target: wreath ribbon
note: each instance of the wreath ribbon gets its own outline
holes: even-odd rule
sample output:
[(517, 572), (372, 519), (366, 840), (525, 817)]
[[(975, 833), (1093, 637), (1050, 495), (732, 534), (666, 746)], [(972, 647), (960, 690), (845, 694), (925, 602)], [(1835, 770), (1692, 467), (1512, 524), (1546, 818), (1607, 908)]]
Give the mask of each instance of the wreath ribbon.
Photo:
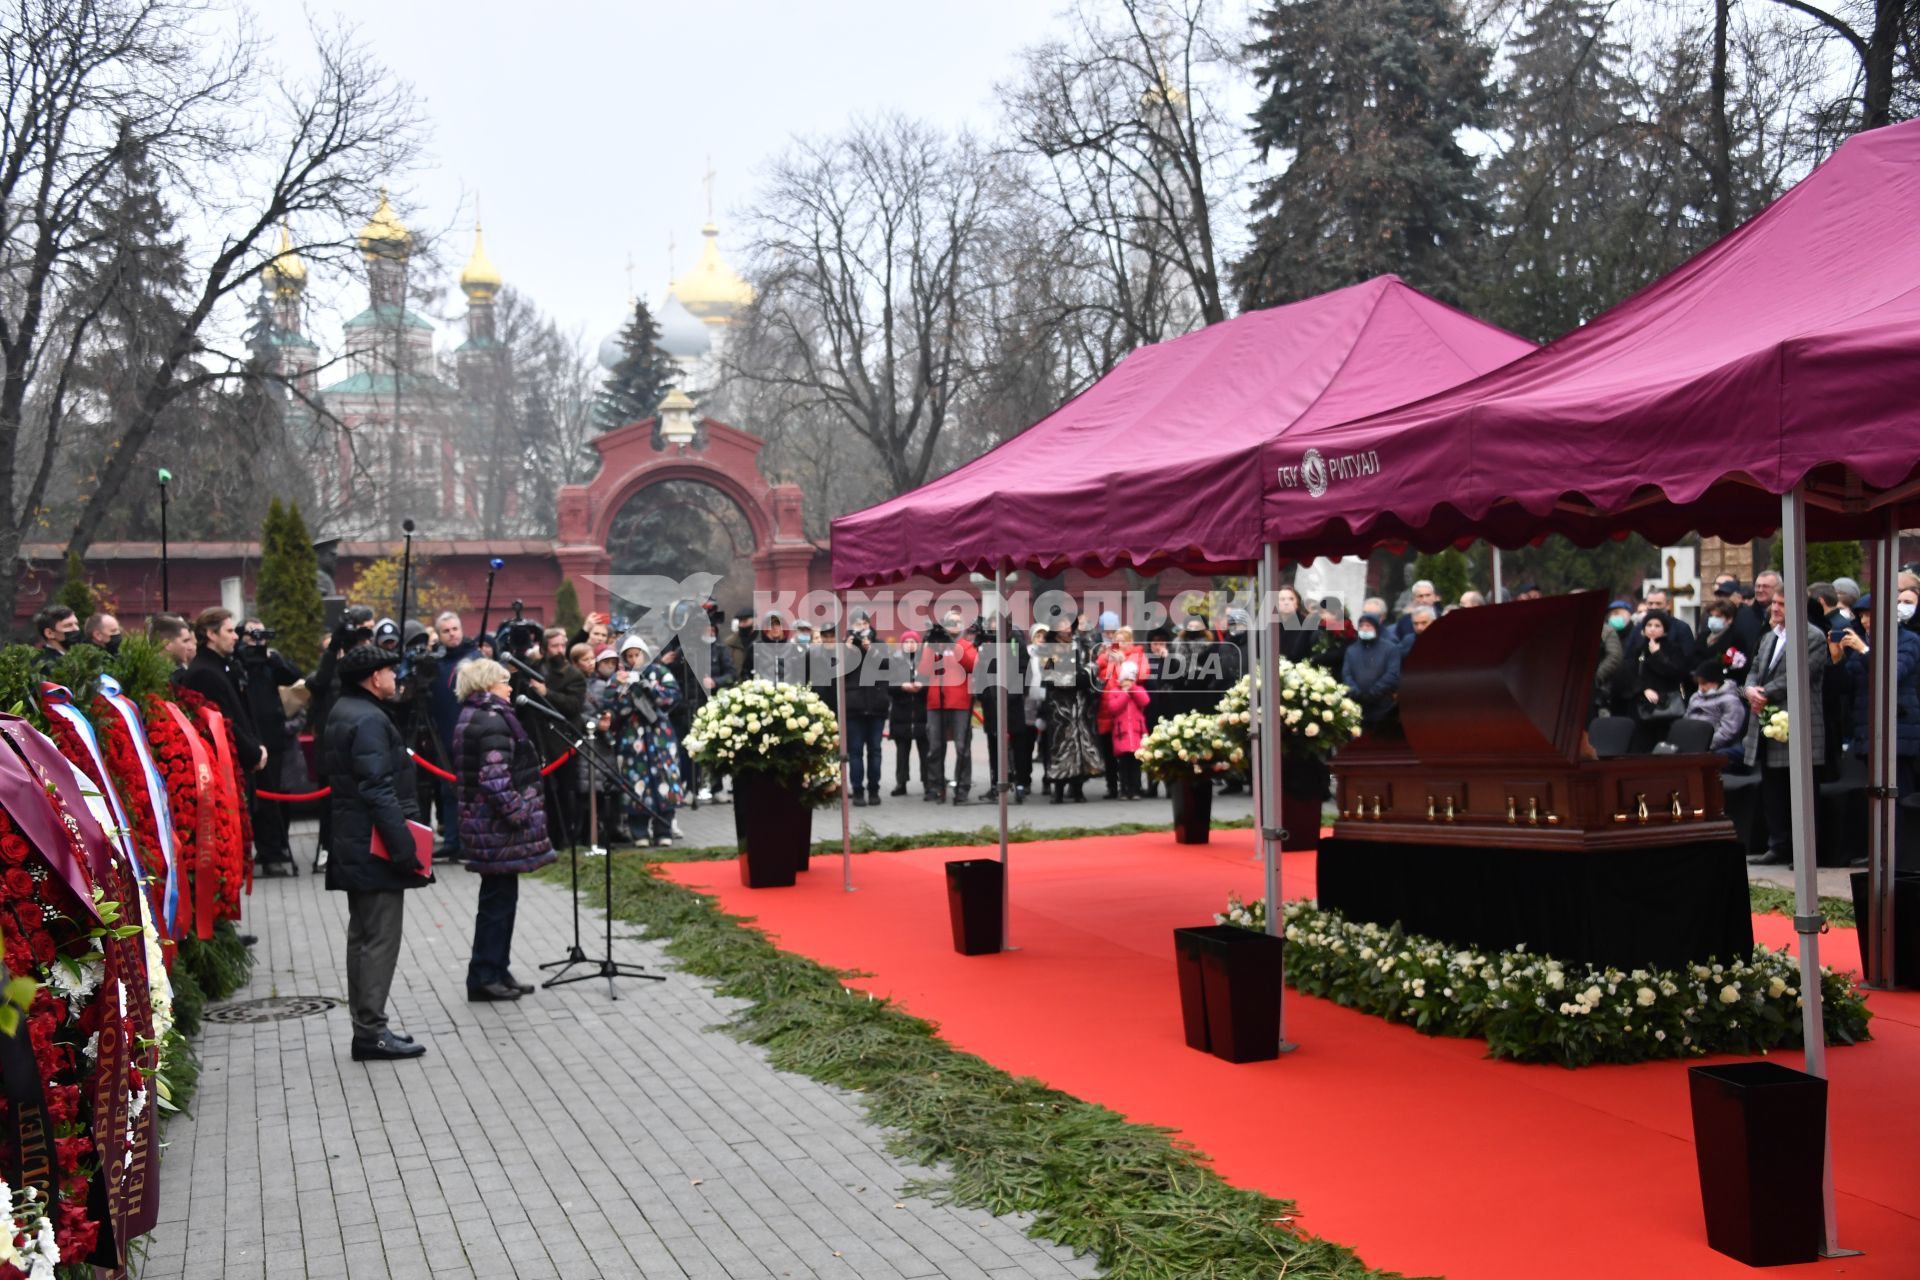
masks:
[(162, 905), (167, 937), (174, 937), (180, 885), (172, 816), (165, 784), (153, 755), (138, 709), (113, 676), (101, 675), (100, 694), (121, 718), (141, 765), (162, 854), (166, 862), (166, 879)]

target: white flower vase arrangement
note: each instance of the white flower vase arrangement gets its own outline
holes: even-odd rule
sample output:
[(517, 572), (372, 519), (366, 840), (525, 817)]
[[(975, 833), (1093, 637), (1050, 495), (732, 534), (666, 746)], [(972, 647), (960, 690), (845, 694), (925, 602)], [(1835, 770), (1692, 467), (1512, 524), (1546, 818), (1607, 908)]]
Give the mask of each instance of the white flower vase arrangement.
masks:
[(1167, 782), (1174, 812), (1174, 831), (1177, 844), (1208, 843), (1213, 778), (1246, 767), (1247, 747), (1245, 740), (1236, 741), (1224, 728), (1216, 712), (1189, 712), (1163, 719), (1142, 743), (1136, 754), (1142, 769), (1151, 778)]
[(839, 725), (833, 713), (809, 687), (754, 679), (717, 692), (696, 714), (686, 744), (690, 756), (712, 776), (732, 775), (736, 792), (735, 818), (742, 849), (742, 880), (752, 888), (792, 885), (796, 871), (806, 869), (811, 836), (811, 809), (832, 803), (840, 790)]
[[(1281, 825), (1288, 834), (1281, 847), (1286, 851), (1310, 850), (1318, 847), (1322, 804), (1327, 792), (1329, 759), (1361, 733), (1361, 707), (1351, 696), (1351, 690), (1326, 670), (1310, 662), (1293, 662), (1283, 658), (1278, 661), (1276, 709), (1279, 723), (1282, 764)], [(1222, 730), (1245, 748), (1251, 732), (1251, 677), (1244, 677), (1223, 696), (1216, 713)]]

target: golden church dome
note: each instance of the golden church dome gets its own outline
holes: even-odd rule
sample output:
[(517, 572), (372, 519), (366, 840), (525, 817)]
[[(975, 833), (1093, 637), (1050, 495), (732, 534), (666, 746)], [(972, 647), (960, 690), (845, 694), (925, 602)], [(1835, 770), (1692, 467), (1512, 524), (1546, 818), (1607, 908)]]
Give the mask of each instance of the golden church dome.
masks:
[(304, 290), (307, 280), (307, 270), (304, 263), (293, 250), (289, 229), (283, 221), (277, 253), (262, 270), (263, 277), (276, 296), (285, 298), (299, 295)]
[(474, 249), (459, 278), (459, 284), (471, 303), (484, 303), (492, 301), (502, 282), (500, 275), (486, 254), (480, 225), (476, 223)]
[(691, 313), (710, 326), (726, 325), (738, 309), (750, 303), (754, 297), (751, 286), (721, 259), (717, 245), (718, 227), (711, 220), (701, 229), (705, 242), (696, 265), (672, 282), (670, 291)]
[(379, 204), (368, 223), (359, 232), (357, 238), (360, 249), (369, 259), (375, 256), (408, 256), (411, 248), (411, 233), (398, 218), (389, 201), (386, 190), (383, 186), (380, 190)]

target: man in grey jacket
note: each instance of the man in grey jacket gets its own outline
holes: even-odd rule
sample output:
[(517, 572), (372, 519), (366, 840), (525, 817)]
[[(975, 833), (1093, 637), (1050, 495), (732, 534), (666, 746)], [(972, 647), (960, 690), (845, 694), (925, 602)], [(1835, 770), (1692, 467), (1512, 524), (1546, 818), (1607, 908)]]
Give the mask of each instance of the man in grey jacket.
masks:
[(1775, 708), (1786, 708), (1790, 715), (1790, 735), (1808, 734), (1814, 767), (1825, 762), (1825, 737), (1822, 704), (1824, 679), (1830, 660), (1825, 634), (1809, 623), (1802, 640), (1809, 677), (1809, 705), (1804, 708), (1788, 706), (1785, 603), (1777, 594), (1769, 603), (1769, 630), (1762, 636), (1755, 661), (1749, 665), (1744, 692), (1751, 712), (1745, 738), (1746, 759), (1760, 770), (1761, 799), (1768, 829), (1768, 851), (1748, 858), (1754, 865), (1788, 865), (1793, 859), (1788, 745), (1762, 736), (1766, 713)]

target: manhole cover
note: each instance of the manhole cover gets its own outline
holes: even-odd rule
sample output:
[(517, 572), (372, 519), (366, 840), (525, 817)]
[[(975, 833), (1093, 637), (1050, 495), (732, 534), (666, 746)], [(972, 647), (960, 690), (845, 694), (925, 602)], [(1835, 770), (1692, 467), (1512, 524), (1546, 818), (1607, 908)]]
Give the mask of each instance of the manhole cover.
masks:
[(341, 1003), (338, 999), (320, 996), (266, 997), (256, 1000), (223, 1005), (207, 1011), (204, 1016), (206, 1021), (226, 1023), (253, 1023), (286, 1020), (323, 1013)]

